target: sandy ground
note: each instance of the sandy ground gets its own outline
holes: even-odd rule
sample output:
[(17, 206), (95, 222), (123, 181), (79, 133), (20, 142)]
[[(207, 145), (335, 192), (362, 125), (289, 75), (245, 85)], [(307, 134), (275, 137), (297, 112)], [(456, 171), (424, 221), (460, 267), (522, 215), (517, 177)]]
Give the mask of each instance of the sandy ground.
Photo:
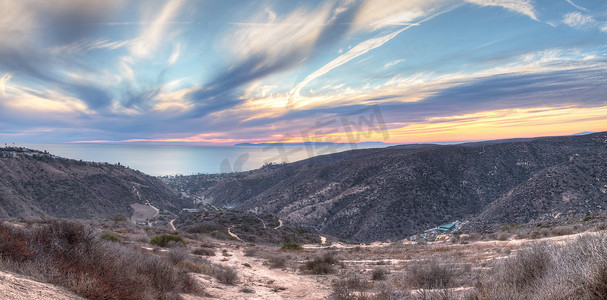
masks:
[(56, 300), (61, 300), (84, 299), (62, 288), (50, 284), (42, 283), (28, 279), (23, 276), (0, 271), (0, 299), (27, 300), (47, 300), (51, 299)]
[[(210, 258), (211, 262), (234, 268), (239, 273), (239, 282), (234, 286), (220, 284), (213, 278), (209, 276), (198, 274), (194, 274), (207, 288), (205, 290), (215, 298), (210, 298), (198, 297), (190, 295), (183, 295), (186, 300), (203, 299), (304, 299), (308, 300), (323, 299), (327, 299), (331, 292), (330, 285), (322, 282), (324, 278), (315, 276), (303, 276), (292, 270), (280, 269), (271, 269), (263, 265), (264, 259), (244, 256), (242, 250), (227, 247), (229, 256), (224, 256), (220, 253), (216, 256)], [(243, 292), (243, 287), (254, 291), (251, 293), (247, 293)]]

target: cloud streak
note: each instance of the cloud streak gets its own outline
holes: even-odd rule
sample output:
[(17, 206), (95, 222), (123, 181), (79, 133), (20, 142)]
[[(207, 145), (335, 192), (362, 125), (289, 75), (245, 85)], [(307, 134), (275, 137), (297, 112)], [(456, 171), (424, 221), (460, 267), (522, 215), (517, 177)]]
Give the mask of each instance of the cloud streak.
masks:
[(589, 10), (581, 6), (577, 5), (571, 0), (566, 0), (566, 1), (577, 9), (583, 11), (588, 12)]
[(6, 90), (7, 84), (10, 80), (12, 76), (10, 73), (7, 73), (3, 75), (0, 78), (0, 93), (4, 96), (6, 96)]
[(591, 26), (596, 22), (593, 17), (585, 15), (581, 13), (577, 12), (572, 12), (565, 15), (564, 16), (562, 22), (567, 25), (575, 28), (580, 29)]
[(534, 6), (530, 0), (466, 0), (467, 2), (482, 6), (494, 6), (501, 7), (520, 14), (525, 15), (534, 20), (539, 22)]

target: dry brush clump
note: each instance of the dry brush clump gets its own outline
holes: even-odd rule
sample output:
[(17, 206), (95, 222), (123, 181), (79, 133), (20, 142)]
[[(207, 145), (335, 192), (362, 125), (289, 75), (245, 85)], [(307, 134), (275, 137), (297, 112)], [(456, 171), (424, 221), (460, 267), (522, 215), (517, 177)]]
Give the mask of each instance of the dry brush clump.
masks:
[(333, 291), (330, 297), (335, 300), (355, 300), (372, 299), (369, 294), (366, 293), (371, 286), (362, 278), (356, 274), (352, 274), (343, 279), (339, 280), (333, 284)]
[(312, 260), (306, 261), (302, 267), (303, 272), (310, 273), (316, 275), (323, 275), (335, 273), (335, 266), (340, 264), (340, 262), (333, 253), (327, 253), (321, 257), (318, 257)]
[(372, 280), (377, 281), (385, 280), (388, 274), (388, 270), (387, 272), (386, 270), (381, 268), (377, 268), (372, 271)]
[(457, 270), (449, 264), (443, 263), (436, 259), (433, 259), (425, 261), (414, 261), (406, 268), (405, 279), (411, 288), (422, 289), (439, 289), (452, 287), (457, 274)]
[(187, 274), (176, 269), (164, 258), (146, 254), (143, 250), (133, 248), (117, 243), (100, 240), (93, 231), (79, 223), (54, 220), (37, 223), (22, 228), (4, 223), (0, 223), (0, 267), (8, 268), (14, 272), (32, 276), (39, 280), (63, 286), (83, 297), (94, 299), (162, 299), (179, 297), (178, 293), (191, 292), (200, 292), (201, 290)]
[[(185, 247), (174, 247), (169, 250), (166, 255), (167, 259), (178, 269), (186, 272), (201, 273), (214, 277), (221, 283), (229, 285), (235, 284), (238, 280), (238, 274), (234, 269), (229, 267), (211, 263), (207, 260), (190, 254)], [(201, 248), (196, 250), (207, 249), (208, 248)]]
[(518, 252), (510, 258), (496, 264), (489, 279), (479, 284), (472, 298), (477, 299), (593, 299), (607, 299), (607, 236), (603, 234), (589, 234), (564, 245), (558, 245), (536, 244), (529, 248)]
[(287, 257), (279, 256), (273, 256), (268, 259), (267, 264), (268, 264), (270, 268), (277, 268), (281, 269), (286, 267), (287, 263)]
[(211, 248), (199, 247), (201, 248), (199, 248), (192, 250), (192, 253), (196, 255), (207, 256), (215, 256), (215, 251)]

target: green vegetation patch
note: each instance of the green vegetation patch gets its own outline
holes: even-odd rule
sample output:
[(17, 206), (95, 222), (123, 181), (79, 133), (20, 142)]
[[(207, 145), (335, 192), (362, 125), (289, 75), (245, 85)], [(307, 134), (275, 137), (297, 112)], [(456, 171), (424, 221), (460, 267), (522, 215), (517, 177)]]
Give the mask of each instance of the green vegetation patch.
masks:
[(281, 250), (295, 250), (300, 251), (298, 250), (303, 250), (303, 246), (297, 243), (291, 242), (285, 242), (281, 248)]
[(121, 240), (122, 239), (115, 234), (116, 233), (110, 232), (105, 232), (100, 235), (100, 239), (103, 240), (113, 242), (120, 242)]
[(181, 243), (184, 245), (186, 244), (182, 237), (181, 237), (177, 235), (166, 234), (162, 234), (164, 235), (159, 235), (155, 236), (150, 240), (150, 244), (162, 247), (167, 247), (167, 246), (170, 242)]

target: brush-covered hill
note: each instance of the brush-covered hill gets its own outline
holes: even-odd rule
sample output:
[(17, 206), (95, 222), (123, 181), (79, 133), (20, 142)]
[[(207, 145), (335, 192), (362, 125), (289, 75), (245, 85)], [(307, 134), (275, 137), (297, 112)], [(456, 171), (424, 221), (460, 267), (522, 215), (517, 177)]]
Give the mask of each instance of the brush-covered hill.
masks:
[(130, 205), (136, 203), (144, 204), (148, 202), (159, 209), (177, 212), (184, 206), (191, 206), (191, 201), (183, 198), (170, 187), (160, 180), (137, 171), (117, 165), (85, 162), (54, 157), (47, 154), (20, 148), (0, 148), (0, 181), (0, 217), (25, 217), (46, 216), (87, 219), (92, 218), (106, 218), (121, 214), (128, 217), (134, 213)]
[(174, 225), (178, 230), (190, 233), (198, 233), (207, 234), (220, 239), (234, 239), (230, 232), (243, 241), (251, 243), (267, 243), (278, 244), (289, 242), (308, 244), (321, 242), (319, 235), (302, 228), (297, 227), (290, 223), (281, 221), (275, 216), (268, 214), (256, 214), (252, 213), (227, 210), (208, 210), (194, 213), (186, 213), (175, 220)]
[(487, 207), (475, 220), (485, 224), (508, 223), (522, 223), (549, 221), (559, 218), (576, 215), (582, 215), (588, 212), (595, 212), (607, 209), (607, 155), (599, 154), (595, 156), (585, 157), (573, 156), (570, 161), (550, 167), (536, 173), (528, 180), (509, 191)]
[[(563, 216), (576, 212), (563, 205), (532, 205), (536, 212), (521, 211), (521, 202), (536, 203), (542, 199), (533, 185), (542, 184), (550, 193), (557, 190), (548, 181), (551, 168), (559, 168), (558, 178), (577, 178), (572, 172), (577, 169), (566, 164), (588, 161), (597, 163), (593, 168), (604, 170), (604, 164), (599, 163), (607, 152), (607, 132), (586, 135), (544, 138), (515, 141), (502, 141), (443, 146), (437, 145), (411, 145), (350, 151), (317, 157), (294, 163), (267, 167), (255, 171), (228, 176), (198, 191), (197, 195), (216, 205), (261, 213), (271, 213), (298, 225), (316, 229), (320, 232), (338, 237), (360, 241), (370, 241), (402, 238), (422, 230), (459, 219), (473, 219), (480, 216), (479, 222), (511, 222), (530, 219), (541, 215), (559, 213)], [(583, 200), (591, 191), (594, 201), (583, 210), (607, 207), (607, 200), (604, 195), (595, 193), (598, 189), (584, 189), (577, 185), (566, 188)], [(544, 201), (564, 201), (556, 196)], [(484, 214), (485, 208), (494, 210)]]

